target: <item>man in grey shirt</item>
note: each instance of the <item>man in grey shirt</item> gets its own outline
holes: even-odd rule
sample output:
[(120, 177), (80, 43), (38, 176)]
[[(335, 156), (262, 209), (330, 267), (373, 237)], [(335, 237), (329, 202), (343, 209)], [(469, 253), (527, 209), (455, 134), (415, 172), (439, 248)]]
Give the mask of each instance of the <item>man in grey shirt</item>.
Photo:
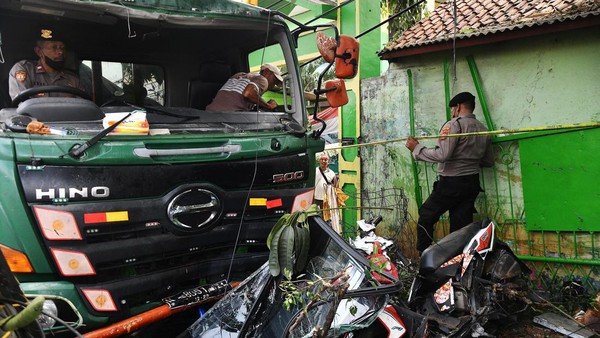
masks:
[[(38, 32), (39, 36), (34, 51), (39, 58), (38, 60), (23, 60), (16, 63), (9, 72), (9, 93), (12, 100), (25, 90), (36, 86), (59, 85), (72, 87), (83, 90), (83, 88), (77, 75), (70, 71), (65, 69), (65, 44), (63, 39), (56, 31), (49, 28), (43, 28)], [(41, 93), (37, 96), (71, 96), (73, 95), (62, 93)]]
[(241, 72), (233, 75), (228, 80), (218, 92), (216, 96), (213, 100), (206, 108), (207, 111), (220, 112), (249, 111), (256, 105), (263, 109), (274, 110), (277, 106), (277, 102), (272, 99), (267, 102), (261, 98), (264, 92), (268, 90), (272, 90), (275, 86), (282, 83), (283, 79), (279, 68), (272, 64), (266, 63), (261, 66), (260, 74), (254, 73), (245, 73)]
[(438, 221), (442, 214), (449, 210), (450, 220), (450, 232), (455, 231), (472, 222), (475, 210), (474, 203), (480, 191), (479, 173), (480, 167), (492, 167), (494, 160), (490, 136), (443, 137), (445, 135), (487, 131), (486, 127), (476, 119), (473, 113), (475, 106), (475, 98), (470, 92), (463, 92), (456, 95), (449, 103), (452, 114), (452, 119), (443, 124), (436, 147), (428, 148), (419, 143), (414, 137), (409, 137), (405, 145), (412, 153), (416, 160), (438, 163), (438, 171), (439, 180), (434, 183), (433, 190), (428, 198), (419, 209), (419, 218), (417, 228), (417, 250), (422, 253), (432, 242), (434, 224)]

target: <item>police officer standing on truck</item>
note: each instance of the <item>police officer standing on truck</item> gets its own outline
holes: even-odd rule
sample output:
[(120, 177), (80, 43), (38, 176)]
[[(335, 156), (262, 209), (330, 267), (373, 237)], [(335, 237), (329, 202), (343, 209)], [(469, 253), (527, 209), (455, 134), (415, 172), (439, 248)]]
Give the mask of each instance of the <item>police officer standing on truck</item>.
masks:
[[(59, 85), (72, 87), (83, 90), (78, 76), (65, 68), (65, 42), (57, 32), (49, 28), (44, 28), (39, 31), (39, 36), (34, 51), (39, 59), (37, 60), (23, 60), (16, 63), (9, 72), (9, 93), (12, 100), (25, 90), (36, 86)], [(40, 93), (39, 96), (72, 96), (72, 95), (61, 93)]]
[(412, 153), (416, 160), (438, 163), (437, 171), (439, 178), (433, 185), (433, 190), (428, 198), (420, 208), (417, 229), (417, 249), (421, 254), (432, 242), (434, 225), (445, 211), (449, 211), (450, 219), (450, 232), (456, 231), (473, 221), (474, 205), (475, 200), (481, 190), (479, 178), (480, 167), (492, 167), (494, 159), (490, 136), (484, 136), (444, 137), (444, 135), (488, 131), (486, 127), (476, 119), (473, 113), (475, 106), (475, 98), (470, 92), (462, 92), (453, 97), (449, 103), (451, 109), (452, 119), (443, 124), (436, 147), (428, 148), (419, 143), (413, 136), (409, 137), (405, 145)]

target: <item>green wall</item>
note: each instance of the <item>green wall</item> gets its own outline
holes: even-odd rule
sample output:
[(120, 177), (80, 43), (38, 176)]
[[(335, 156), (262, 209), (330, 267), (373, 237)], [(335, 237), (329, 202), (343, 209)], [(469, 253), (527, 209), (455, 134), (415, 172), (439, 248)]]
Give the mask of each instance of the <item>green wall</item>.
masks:
[(598, 176), (600, 172), (600, 129), (589, 129), (526, 139), (519, 142), (523, 178), (524, 203), (527, 214), (527, 229), (532, 230), (543, 230), (562, 231), (566, 230), (583, 231), (600, 231), (600, 180)]

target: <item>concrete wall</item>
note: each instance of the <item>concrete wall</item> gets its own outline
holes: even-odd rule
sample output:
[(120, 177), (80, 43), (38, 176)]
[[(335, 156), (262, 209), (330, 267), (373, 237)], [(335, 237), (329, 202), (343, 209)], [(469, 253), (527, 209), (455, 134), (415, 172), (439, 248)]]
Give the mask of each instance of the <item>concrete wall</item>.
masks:
[[(451, 96), (462, 91), (477, 93), (466, 57), (472, 56), (480, 75), (483, 93), (488, 105), (492, 123), (496, 129), (512, 129), (600, 121), (600, 26), (457, 50), (404, 58), (392, 63), (384, 76), (362, 80), (361, 86), (361, 135), (364, 142), (399, 139), (407, 137), (410, 133), (408, 70), (412, 73), (416, 136), (436, 135), (446, 119), (444, 76), (444, 61), (448, 62)], [(427, 197), (435, 177), (435, 165), (420, 164), (416, 167), (418, 179), (414, 177), (410, 155), (403, 141), (361, 148), (363, 190), (363, 205), (376, 204), (374, 197), (379, 190), (398, 189), (407, 195), (406, 204), (396, 206), (408, 212), (407, 220), (398, 220), (398, 214), (388, 217), (389, 225), (393, 227), (404, 221), (411, 227), (418, 218), (416, 196), (421, 190), (423, 200)], [(483, 174), (486, 191), (478, 200), (479, 216), (491, 216), (501, 221), (519, 220), (526, 223), (520, 161), (518, 143), (509, 136), (495, 138), (496, 165), (494, 169), (484, 169)], [(475, 115), (479, 120), (485, 121), (478, 98)], [(591, 153), (589, 160), (597, 165), (600, 155)], [(434, 146), (435, 140), (424, 140), (425, 144)], [(566, 153), (570, 149), (560, 149)], [(598, 199), (598, 195), (589, 197)]]

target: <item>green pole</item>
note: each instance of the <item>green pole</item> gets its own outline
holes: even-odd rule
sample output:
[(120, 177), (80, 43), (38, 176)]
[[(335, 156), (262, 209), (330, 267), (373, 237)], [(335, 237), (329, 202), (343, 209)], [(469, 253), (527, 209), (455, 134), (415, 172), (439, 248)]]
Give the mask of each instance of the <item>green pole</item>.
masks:
[[(415, 114), (414, 105), (413, 86), (412, 71), (407, 68), (408, 91), (409, 99), (409, 106), (410, 128), (410, 134), (414, 136), (415, 134)], [(422, 193), (418, 178), (418, 166), (411, 153), (411, 164), (415, 189), (415, 200), (419, 209), (422, 205)]]
[(481, 106), (486, 122), (487, 126), (489, 130), (494, 130), (496, 129), (491, 117), (491, 115), (483, 91), (479, 73), (473, 57), (471, 56), (467, 56), (467, 60), (472, 77), (473, 81)]
[(450, 89), (449, 68), (449, 66), (448, 59), (444, 59), (444, 65), (443, 63), (444, 71), (444, 81), (445, 95), (445, 99), (446, 119), (449, 120), (451, 119), (451, 110), (449, 106), (448, 107), (451, 97), (450, 99), (451, 94)]
[(519, 259), (527, 261), (548, 262), (555, 263), (572, 264), (583, 265), (600, 266), (600, 260), (575, 259), (564, 258), (554, 257), (528, 256), (530, 255), (516, 255)]

